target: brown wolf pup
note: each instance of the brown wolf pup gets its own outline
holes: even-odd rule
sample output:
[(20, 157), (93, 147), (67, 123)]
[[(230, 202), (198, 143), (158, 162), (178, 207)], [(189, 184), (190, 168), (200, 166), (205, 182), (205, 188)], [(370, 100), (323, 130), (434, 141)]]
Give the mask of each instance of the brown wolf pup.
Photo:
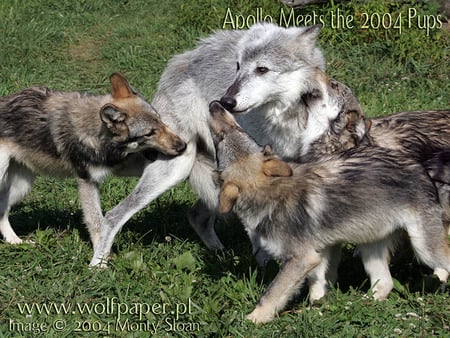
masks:
[[(384, 242), (394, 231), (403, 230), (407, 232), (418, 258), (435, 270), (442, 283), (446, 283), (450, 269), (450, 253), (447, 242), (447, 233), (442, 223), (442, 211), (435, 188), (424, 168), (414, 161), (398, 163), (396, 152), (374, 146), (363, 146), (349, 150), (339, 155), (328, 156), (319, 161), (306, 163), (286, 163), (273, 154), (269, 146), (261, 147), (237, 124), (232, 116), (216, 101), (210, 105), (210, 126), (215, 146), (220, 185), (219, 208), (221, 212), (234, 211), (243, 223), (250, 238), (259, 238), (259, 244), (273, 256), (281, 260), (280, 271), (260, 299), (256, 307), (246, 318), (256, 323), (269, 322), (283, 308), (301, 286), (306, 278), (315, 278), (315, 273), (322, 273), (323, 263), (329, 261), (330, 250), (339, 243), (348, 242), (359, 244)], [(371, 264), (370, 259), (363, 264)]]
[(98, 185), (106, 175), (120, 168), (121, 162), (128, 160), (128, 156), (141, 156), (140, 162), (144, 162), (143, 151), (150, 149), (172, 156), (177, 156), (184, 151), (186, 144), (163, 123), (155, 110), (145, 99), (133, 90), (126, 79), (116, 72), (110, 76), (112, 90), (110, 95), (95, 96), (76, 92), (61, 92), (42, 87), (33, 87), (11, 95), (0, 98), (0, 232), (8, 243), (21, 243), (21, 239), (15, 234), (8, 220), (8, 214), (12, 205), (20, 201), (31, 188), (35, 175), (70, 176), (77, 178), (79, 194), (84, 216), (94, 247), (98, 240), (102, 215)]

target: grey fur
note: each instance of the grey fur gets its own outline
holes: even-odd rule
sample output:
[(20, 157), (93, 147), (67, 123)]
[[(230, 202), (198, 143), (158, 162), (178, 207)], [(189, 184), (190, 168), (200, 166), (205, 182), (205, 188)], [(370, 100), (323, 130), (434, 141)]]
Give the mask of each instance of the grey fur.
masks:
[(450, 149), (437, 153), (436, 155), (426, 162), (426, 168), (429, 172), (438, 190), (440, 202), (443, 208), (443, 218), (450, 235)]
[(277, 158), (268, 147), (261, 148), (233, 121), (233, 117), (216, 102), (211, 107), (211, 129), (214, 134), (218, 165), (220, 172), (221, 191), (219, 204), (222, 211), (234, 211), (242, 221), (251, 239), (257, 238), (260, 244), (273, 256), (281, 260), (282, 264), (278, 274), (260, 299), (255, 309), (247, 318), (257, 323), (269, 322), (282, 309), (308, 276), (317, 276), (316, 269), (322, 269), (323, 261), (328, 262), (331, 251), (338, 244), (348, 242), (363, 244), (367, 247), (380, 244), (386, 248), (385, 240), (398, 230), (406, 230), (419, 259), (440, 273), (441, 281), (445, 284), (450, 270), (450, 254), (447, 242), (447, 233), (442, 224), (441, 215), (442, 211), (435, 188), (422, 165), (413, 160), (398, 161), (399, 154), (394, 151), (374, 146), (361, 146), (333, 156), (324, 156), (320, 161), (304, 163), (286, 163)]
[[(211, 248), (223, 248), (214, 230), (215, 209), (217, 205), (218, 190), (213, 178), (215, 150), (207, 123), (209, 102), (222, 97), (235, 81), (243, 81), (252, 89), (250, 78), (266, 88), (265, 95), (257, 102), (251, 102), (246, 115), (239, 117), (241, 123), (260, 142), (271, 142), (278, 151), (285, 148), (291, 157), (298, 153), (300, 144), (291, 141), (301, 136), (298, 125), (305, 125), (307, 118), (301, 96), (313, 89), (311, 79), (315, 74), (315, 69), (325, 67), (321, 51), (314, 45), (320, 28), (283, 28), (270, 24), (257, 24), (248, 30), (240, 31), (220, 31), (200, 41), (198, 48), (171, 58), (162, 76), (153, 103), (169, 126), (188, 143), (187, 149), (183, 155), (167, 161), (156, 160), (145, 168), (143, 175), (132, 194), (105, 215), (106, 226), (101, 236), (100, 244), (90, 264), (97, 265), (108, 255), (114, 240), (114, 236), (131, 216), (174, 185), (188, 178), (192, 187), (202, 199), (191, 214), (189, 219), (202, 240)], [(255, 68), (262, 65), (270, 67), (274, 70), (262, 77), (254, 73)], [(237, 72), (237, 62), (241, 64)], [(290, 130), (285, 126), (294, 126)]]
[[(159, 159), (147, 165), (140, 180), (131, 195), (105, 215), (105, 227), (102, 233), (100, 243), (91, 261), (91, 265), (97, 265), (108, 255), (116, 234), (130, 217), (174, 185), (188, 178), (193, 189), (201, 198), (189, 216), (189, 221), (205, 244), (211, 248), (223, 248), (214, 230), (215, 211), (217, 207), (218, 189), (214, 179), (214, 149), (211, 135), (206, 122), (209, 102), (222, 98), (222, 102), (236, 100), (236, 110), (242, 113), (235, 116), (243, 128), (261, 144), (272, 144), (275, 152), (285, 160), (310, 160), (357, 145), (371, 143), (365, 132), (370, 127), (357, 100), (346, 86), (333, 88), (333, 80), (327, 79), (320, 70), (324, 69), (323, 56), (315, 44), (319, 28), (294, 28), (286, 29), (267, 24), (261, 24), (244, 31), (220, 31), (200, 41), (197, 48), (174, 57), (170, 60), (161, 78), (153, 103), (163, 117), (164, 121), (188, 143), (187, 149), (183, 155), (169, 160)], [(374, 129), (374, 133), (396, 145), (395, 129), (399, 125), (386, 123)], [(267, 257), (256, 245), (257, 259), (263, 265)], [(434, 129), (435, 120), (424, 118), (423, 123), (426, 128)], [(307, 105), (308, 98), (316, 93), (316, 104)], [(433, 144), (436, 139), (424, 137), (423, 144)], [(379, 256), (387, 257), (386, 247), (380, 247)], [(336, 268), (330, 268), (331, 281), (336, 279)], [(266, 67), (269, 71), (262, 74), (257, 67)], [(442, 133), (442, 139), (450, 139), (447, 133)], [(406, 121), (403, 125), (406, 131), (409, 127)], [(409, 139), (409, 133), (399, 133)], [(243, 102), (247, 102), (249, 107), (242, 107)], [(279, 79), (277, 73), (282, 73), (284, 77)], [(410, 148), (413, 152), (419, 148)], [(331, 267), (338, 266), (330, 262)], [(322, 277), (322, 285), (326, 284)]]

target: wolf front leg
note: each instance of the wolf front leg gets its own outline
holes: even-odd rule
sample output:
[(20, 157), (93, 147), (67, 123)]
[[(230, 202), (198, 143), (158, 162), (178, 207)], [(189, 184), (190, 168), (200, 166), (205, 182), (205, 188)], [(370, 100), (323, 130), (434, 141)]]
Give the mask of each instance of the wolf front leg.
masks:
[(169, 159), (157, 160), (151, 163), (145, 168), (142, 176), (138, 182), (132, 193), (111, 210), (106, 213), (100, 235), (99, 241), (94, 250), (94, 254), (89, 266), (96, 266), (100, 265), (104, 267), (114, 241), (115, 237), (125, 223), (136, 213), (145, 207), (152, 201), (170, 188), (186, 179), (189, 175), (195, 159), (196, 151), (196, 147), (195, 143), (189, 142), (185, 151), (182, 155)]
[(255, 323), (265, 323), (270, 321), (274, 318), (276, 314), (284, 308), (288, 302), (301, 286), (304, 281), (307, 274), (313, 269), (321, 263), (321, 256), (312, 247), (305, 255), (295, 256), (285, 261), (277, 275), (263, 295), (255, 308), (246, 318)]
[(94, 248), (97, 246), (99, 239), (101, 231), (101, 227), (103, 222), (103, 217), (100, 199), (100, 196), (98, 183), (90, 180), (89, 179), (77, 178), (78, 190), (81, 206), (83, 211), (84, 221), (88, 229), (90, 236), (90, 238)]

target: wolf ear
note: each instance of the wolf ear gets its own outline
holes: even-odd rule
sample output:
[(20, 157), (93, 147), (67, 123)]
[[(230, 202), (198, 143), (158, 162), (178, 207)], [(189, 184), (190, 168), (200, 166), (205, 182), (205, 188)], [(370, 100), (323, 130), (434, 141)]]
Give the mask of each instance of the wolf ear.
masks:
[(293, 175), (292, 169), (287, 163), (279, 159), (275, 158), (269, 158), (263, 162), (262, 167), (263, 172), (266, 176), (273, 177), (289, 177)]
[(264, 156), (266, 157), (271, 156), (273, 155), (273, 151), (271, 146), (268, 144), (264, 146), (262, 151), (263, 155)]
[(365, 118), (363, 114), (359, 111), (350, 111), (346, 113), (347, 123), (346, 128), (359, 142), (365, 138), (368, 140), (371, 145), (371, 139), (369, 135), (369, 132), (372, 124), (370, 120)]
[(316, 42), (322, 26), (320, 25), (315, 25), (302, 29), (296, 28), (298, 33), (293, 36), (288, 48), (296, 55), (302, 59), (308, 60), (308, 63), (315, 67), (319, 67), (321, 70), (325, 70), (325, 62), (322, 54), (319, 48), (316, 47)]
[(119, 73), (114, 73), (110, 76), (110, 80), (112, 88), (111, 93), (113, 98), (116, 99), (122, 99), (131, 97), (135, 95), (135, 92), (130, 85), (128, 81), (124, 76)]
[(372, 121), (368, 119), (364, 118), (364, 120), (366, 132), (367, 134), (370, 131), (372, 123)]
[(298, 38), (299, 38), (303, 41), (307, 41), (312, 46), (314, 45), (319, 35), (322, 26), (321, 24), (317, 24), (312, 26), (307, 27), (300, 33)]
[(126, 122), (125, 122), (127, 118), (127, 114), (121, 111), (115, 106), (111, 104), (106, 104), (101, 108), (100, 113), (100, 117), (102, 121), (111, 132), (121, 135), (125, 133), (128, 134), (128, 128)]
[(346, 129), (350, 129), (353, 126), (357, 124), (359, 119), (363, 120), (363, 117), (355, 111), (350, 111), (346, 112), (346, 118), (347, 120)]
[(219, 212), (222, 213), (227, 213), (231, 211), (239, 195), (239, 187), (233, 183), (227, 182), (222, 188), (220, 192), (219, 199)]

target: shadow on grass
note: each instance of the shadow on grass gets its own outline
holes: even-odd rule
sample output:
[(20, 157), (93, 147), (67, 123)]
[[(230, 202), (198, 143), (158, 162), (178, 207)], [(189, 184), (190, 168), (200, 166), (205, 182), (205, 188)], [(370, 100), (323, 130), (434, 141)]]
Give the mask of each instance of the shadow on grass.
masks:
[[(124, 241), (130, 240), (139, 241), (143, 246), (150, 247), (158, 243), (165, 243), (168, 237), (173, 237), (185, 241), (194, 242), (200, 245), (203, 265), (201, 272), (214, 279), (219, 279), (226, 274), (231, 274), (238, 278), (249, 277), (250, 271), (257, 271), (257, 282), (266, 286), (271, 282), (278, 272), (278, 263), (272, 260), (264, 269), (258, 266), (252, 252), (251, 244), (243, 227), (235, 217), (220, 219), (216, 222), (216, 231), (226, 249), (215, 251), (208, 250), (188, 222), (187, 216), (191, 203), (160, 203), (156, 200), (153, 204), (136, 215), (123, 227)], [(20, 204), (13, 209), (10, 219), (13, 228), (21, 238), (27, 238), (37, 230), (50, 228), (62, 232), (77, 229), (83, 241), (90, 242), (88, 231), (83, 222), (81, 210), (74, 209), (66, 210), (55, 208), (48, 208), (28, 203), (23, 209)], [(394, 256), (390, 265), (392, 276), (410, 292), (426, 292), (435, 293), (439, 288), (439, 284), (436, 278), (432, 277), (432, 270), (418, 263), (410, 246), (403, 243)], [(342, 258), (339, 266), (337, 287), (341, 292), (346, 293), (353, 289), (363, 292), (369, 292), (370, 285), (359, 256), (354, 256), (354, 246), (344, 246), (342, 254)], [(303, 301), (307, 298), (308, 290), (305, 284), (301, 293), (293, 302)], [(116, 251), (115, 244), (112, 251)]]

